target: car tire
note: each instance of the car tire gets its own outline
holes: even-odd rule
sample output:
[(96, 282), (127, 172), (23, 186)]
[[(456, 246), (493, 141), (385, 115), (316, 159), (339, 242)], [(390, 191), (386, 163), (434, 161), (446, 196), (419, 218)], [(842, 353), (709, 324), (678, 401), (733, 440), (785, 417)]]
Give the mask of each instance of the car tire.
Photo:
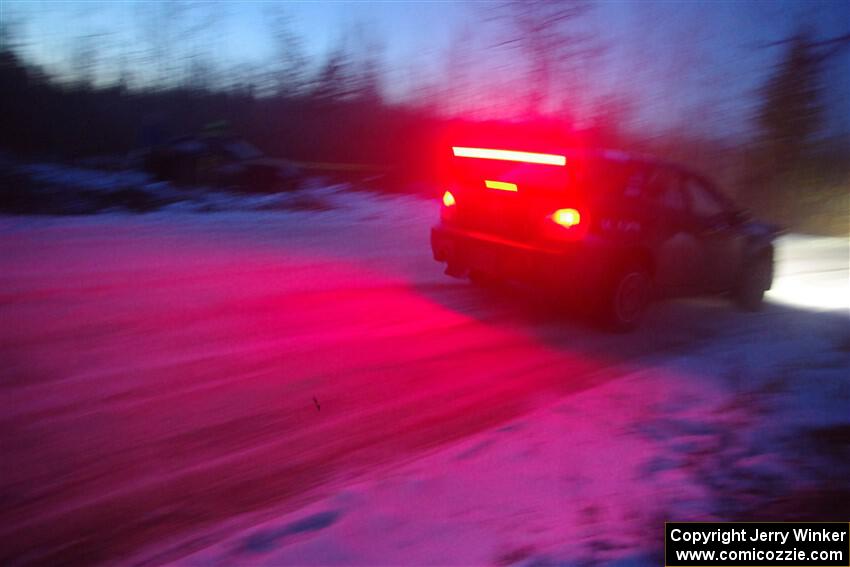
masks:
[(764, 293), (771, 285), (773, 274), (773, 261), (772, 254), (766, 253), (760, 255), (756, 258), (743, 269), (733, 293), (733, 299), (737, 307), (744, 311), (755, 312), (760, 310), (763, 306)]
[(652, 282), (649, 272), (641, 265), (632, 265), (617, 271), (611, 279), (606, 293), (603, 299), (602, 323), (610, 330), (617, 332), (627, 332), (633, 330), (639, 326), (650, 300), (652, 293)]

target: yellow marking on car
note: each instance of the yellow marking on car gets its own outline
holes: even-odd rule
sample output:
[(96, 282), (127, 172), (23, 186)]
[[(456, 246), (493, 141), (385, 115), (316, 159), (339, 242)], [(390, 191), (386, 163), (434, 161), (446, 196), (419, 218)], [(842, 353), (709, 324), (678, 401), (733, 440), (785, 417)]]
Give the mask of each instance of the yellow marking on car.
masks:
[(489, 180), (485, 180), (485, 185), (487, 188), (505, 191), (515, 192), (519, 191), (517, 185), (513, 183), (499, 181)]

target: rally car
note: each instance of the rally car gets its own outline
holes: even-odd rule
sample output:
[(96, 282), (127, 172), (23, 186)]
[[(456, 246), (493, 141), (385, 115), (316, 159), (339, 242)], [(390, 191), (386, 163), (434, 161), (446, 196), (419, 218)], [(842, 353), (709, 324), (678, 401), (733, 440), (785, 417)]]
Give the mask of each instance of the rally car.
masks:
[(473, 281), (516, 280), (540, 284), (556, 291), (556, 296), (590, 306), (605, 324), (614, 330), (631, 330), (638, 325), (650, 300), (659, 296), (723, 293), (730, 295), (741, 309), (757, 310), (772, 282), (776, 227), (751, 221), (750, 213), (735, 206), (709, 179), (685, 167), (627, 153), (601, 150), (564, 151), (547, 153), (481, 147), (453, 146), (442, 199), (440, 221), (431, 231), (431, 246), (435, 260), (446, 263), (446, 274), (457, 277), (469, 276)]

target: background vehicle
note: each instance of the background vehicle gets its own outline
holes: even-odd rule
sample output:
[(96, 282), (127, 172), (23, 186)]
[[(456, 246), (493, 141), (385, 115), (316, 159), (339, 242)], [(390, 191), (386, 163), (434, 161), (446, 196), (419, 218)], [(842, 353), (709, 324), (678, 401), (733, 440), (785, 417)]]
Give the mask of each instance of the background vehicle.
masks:
[(757, 310), (773, 278), (773, 240), (776, 228), (751, 221), (748, 213), (734, 206), (708, 179), (685, 168), (619, 152), (603, 151), (564, 152), (551, 154), (482, 148), (455, 147), (442, 205), (440, 224), (432, 229), (431, 242), (435, 260), (447, 263), (447, 274), (457, 276), (469, 274), (472, 279), (500, 278), (530, 281), (553, 288), (565, 299), (589, 300), (610, 328), (626, 330), (636, 327), (651, 296), (729, 293), (742, 309)]
[(270, 192), (295, 188), (299, 173), (297, 167), (285, 160), (267, 157), (258, 149), (246, 141), (236, 136), (185, 136), (153, 149), (144, 157), (145, 169), (159, 179), (182, 184), (228, 186), (247, 191)]

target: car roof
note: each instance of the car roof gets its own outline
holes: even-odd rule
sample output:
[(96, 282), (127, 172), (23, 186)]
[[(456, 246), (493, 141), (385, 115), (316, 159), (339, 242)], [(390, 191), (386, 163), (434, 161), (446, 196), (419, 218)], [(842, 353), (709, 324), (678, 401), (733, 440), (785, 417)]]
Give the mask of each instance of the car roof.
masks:
[(599, 160), (639, 166), (665, 168), (675, 170), (680, 173), (696, 177), (706, 182), (710, 182), (709, 178), (697, 171), (682, 164), (658, 158), (650, 155), (636, 152), (602, 148), (567, 148), (560, 151), (567, 157), (568, 164), (571, 159), (577, 161), (590, 160), (588, 161)]

